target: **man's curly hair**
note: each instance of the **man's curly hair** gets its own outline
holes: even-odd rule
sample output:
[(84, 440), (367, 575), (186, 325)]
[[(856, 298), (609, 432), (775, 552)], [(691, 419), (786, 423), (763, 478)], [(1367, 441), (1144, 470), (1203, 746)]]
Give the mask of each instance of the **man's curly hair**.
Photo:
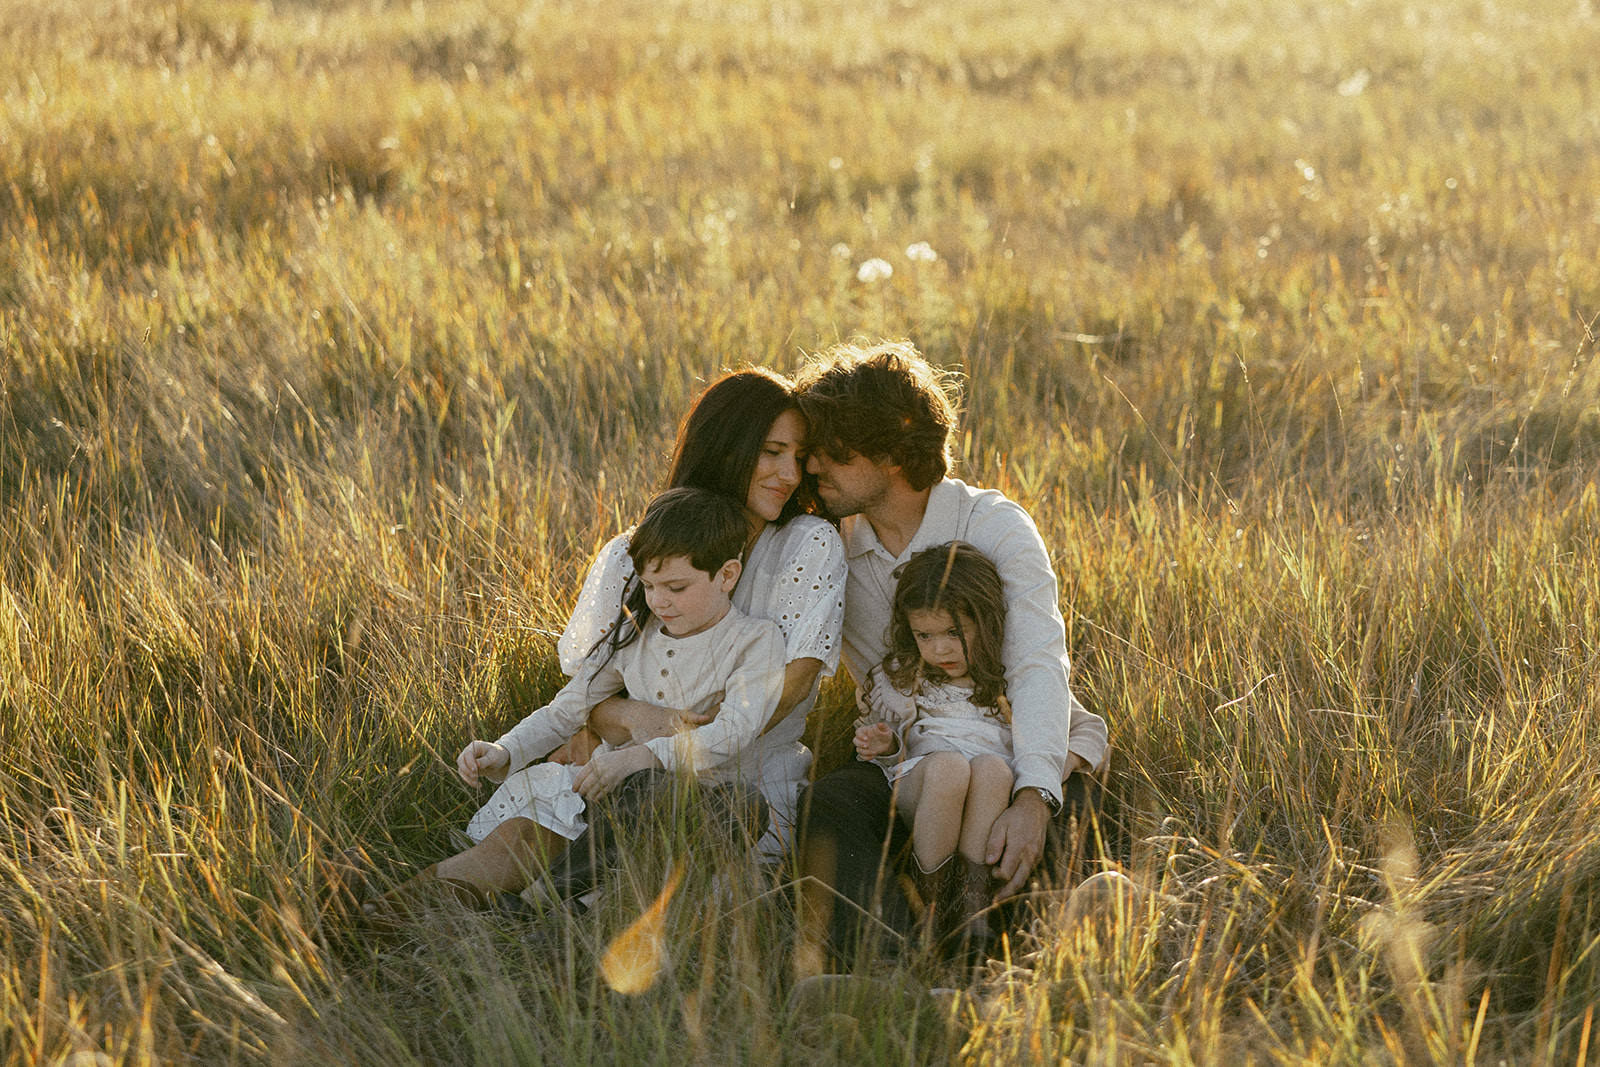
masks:
[(907, 482), (916, 490), (928, 489), (946, 475), (950, 466), (950, 446), (956, 423), (957, 390), (953, 378), (930, 365), (908, 340), (867, 345), (837, 344), (808, 363), (797, 376), (796, 392), (808, 426), (808, 445), (812, 452), (823, 452), (838, 462), (847, 462), (853, 453), (899, 466)]

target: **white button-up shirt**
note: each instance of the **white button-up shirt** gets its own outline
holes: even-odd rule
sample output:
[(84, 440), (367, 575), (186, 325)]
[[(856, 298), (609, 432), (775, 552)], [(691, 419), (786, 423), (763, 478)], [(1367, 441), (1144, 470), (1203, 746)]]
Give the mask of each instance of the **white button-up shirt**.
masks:
[(1012, 712), (1014, 788), (1042, 787), (1059, 800), (1068, 751), (1099, 769), (1108, 754), (1105, 721), (1082, 706), (1071, 692), (1069, 663), (1055, 577), (1044, 543), (1028, 513), (996, 491), (980, 489), (949, 477), (932, 487), (922, 522), (902, 554), (892, 557), (863, 515), (850, 516), (840, 523), (848, 564), (843, 641), (844, 663), (859, 686), (886, 654), (896, 568), (916, 552), (954, 540), (970, 542), (996, 565), (1003, 582), (1007, 605), (1002, 660)]

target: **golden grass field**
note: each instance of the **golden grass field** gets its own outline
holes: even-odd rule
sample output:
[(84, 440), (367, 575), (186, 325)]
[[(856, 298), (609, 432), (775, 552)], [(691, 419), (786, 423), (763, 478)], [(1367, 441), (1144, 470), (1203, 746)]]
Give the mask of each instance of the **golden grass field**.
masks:
[[(1600, 18), (1590, 0), (1215, 1), (825, 0), (9, 0), (0, 7), (0, 1057), (6, 1064), (365, 1063), (1577, 1064), (1600, 1061), (1600, 723), (1600, 499), (1592, 482), (1600, 465)], [(440, 858), (479, 801), (448, 769), (466, 738), (495, 735), (558, 686), (552, 643), (591, 551), (633, 518), (662, 478), (676, 419), (703, 380), (746, 361), (792, 371), (808, 354), (853, 336), (906, 338), (966, 379), (958, 474), (1005, 491), (1033, 512), (1055, 554), (1080, 697), (1109, 720), (1116, 752), (1108, 808), (1145, 901), (1102, 928), (1066, 926), (1049, 910), (961, 1002), (930, 1003), (915, 953), (880, 965), (889, 1009), (857, 1025), (815, 1025), (788, 1012), (782, 901), (693, 867), (666, 915), (666, 971), (648, 993), (624, 998), (598, 977), (599, 951), (661, 887), (672, 839), (586, 917), (503, 918), (446, 908), (402, 937), (362, 937), (320, 910), (319, 865), (335, 849), (363, 845), (390, 879)], [(822, 765), (842, 758), (850, 694), (830, 684), (812, 727)]]

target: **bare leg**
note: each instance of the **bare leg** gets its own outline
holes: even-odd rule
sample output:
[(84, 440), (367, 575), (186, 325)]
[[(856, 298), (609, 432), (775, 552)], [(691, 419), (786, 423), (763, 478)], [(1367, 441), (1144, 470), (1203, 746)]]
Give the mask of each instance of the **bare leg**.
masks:
[(974, 757), (970, 762), (970, 778), (966, 793), (958, 850), (965, 859), (980, 863), (984, 861), (988, 838), (995, 821), (1009, 806), (1013, 775), (1007, 762), (999, 756), (986, 754)]
[(970, 766), (966, 757), (952, 750), (930, 753), (920, 760), (896, 786), (896, 802), (903, 817), (911, 823), (914, 857), (921, 870), (934, 871), (955, 852), (960, 835), (970, 776)]
[(436, 871), (438, 879), (505, 892), (518, 893), (528, 885), (533, 874), (542, 869), (568, 842), (565, 838), (528, 818), (514, 817), (503, 822), (481, 842), (468, 850), (441, 862)]
[(564, 838), (529, 819), (518, 817), (503, 822), (482, 842), (467, 851), (428, 868), (381, 897), (363, 905), (364, 920), (374, 929), (389, 929), (412, 914), (413, 907), (441, 893), (470, 908), (486, 908), (497, 892), (516, 892), (527, 886), (533, 873), (541, 869), (566, 843)]
[(984, 861), (987, 841), (995, 819), (1009, 806), (1013, 775), (1006, 761), (995, 755), (979, 755), (970, 761), (971, 772), (960, 839), (961, 870), (957, 878), (956, 900), (947, 925), (941, 929), (946, 950), (972, 962), (979, 962), (988, 955), (993, 939), (989, 910), (993, 902), (994, 883), (990, 866)]

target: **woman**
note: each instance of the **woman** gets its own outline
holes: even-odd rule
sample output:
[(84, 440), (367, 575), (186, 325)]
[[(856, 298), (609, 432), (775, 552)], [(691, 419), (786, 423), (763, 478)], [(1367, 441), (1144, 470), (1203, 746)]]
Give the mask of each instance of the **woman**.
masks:
[[(781, 856), (787, 847), (799, 790), (809, 771), (812, 755), (800, 740), (823, 675), (838, 669), (847, 561), (836, 528), (808, 511), (816, 505), (805, 475), (805, 426), (787, 380), (767, 370), (747, 369), (724, 375), (702, 393), (682, 422), (667, 486), (706, 489), (739, 502), (749, 527), (732, 602), (742, 613), (776, 622), (783, 639), (785, 666), (781, 697), (758, 742), (739, 757), (736, 779), (759, 789), (769, 819), (759, 847), (764, 856)], [(591, 888), (615, 844), (611, 818), (595, 818), (571, 845), (524, 832), (531, 822), (497, 810), (491, 802), (466, 828), (477, 846), (444, 861), (363, 908), (368, 922), (380, 927), (409, 914), (412, 895), (439, 887), (470, 907), (490, 904), (498, 892), (522, 889), (531, 870), (544, 869), (551, 887), (561, 896), (577, 896)], [(592, 710), (586, 727), (548, 758), (553, 761), (586, 764), (573, 781), (587, 795), (611, 794), (606, 805), (628, 823), (659, 805), (672, 777), (668, 771), (642, 771), (621, 781), (597, 781), (593, 790), (582, 784), (589, 775), (604, 775), (590, 754), (601, 738), (616, 744), (672, 735), (682, 726), (708, 723), (711, 716), (649, 703), (646, 694), (610, 697)], [(625, 587), (635, 579), (627, 532), (603, 546), (592, 565), (558, 650), (563, 670), (571, 677), (614, 626)], [(757, 827), (763, 821), (739, 790), (726, 790), (712, 801), (726, 809), (722, 823)]]
[[(809, 771), (812, 755), (800, 739), (823, 676), (833, 674), (839, 663), (846, 567), (842, 541), (833, 526), (813, 513), (815, 499), (805, 472), (805, 425), (787, 379), (765, 369), (748, 369), (725, 374), (702, 392), (681, 424), (667, 486), (709, 489), (741, 502), (750, 525), (742, 573), (733, 596), (734, 605), (747, 614), (775, 621), (784, 635), (787, 657), (783, 695), (759, 742), (740, 759), (740, 777), (758, 786), (770, 809), (771, 827), (760, 843), (763, 855), (778, 856), (787, 848), (798, 792)], [(571, 675), (611, 627), (622, 589), (634, 576), (625, 533), (611, 540), (595, 557), (558, 650), (563, 671)], [(707, 717), (649, 703), (646, 693), (608, 699), (591, 713), (588, 730), (550, 757), (556, 761), (583, 760), (600, 737), (614, 742), (668, 736), (682, 724), (701, 725)]]

